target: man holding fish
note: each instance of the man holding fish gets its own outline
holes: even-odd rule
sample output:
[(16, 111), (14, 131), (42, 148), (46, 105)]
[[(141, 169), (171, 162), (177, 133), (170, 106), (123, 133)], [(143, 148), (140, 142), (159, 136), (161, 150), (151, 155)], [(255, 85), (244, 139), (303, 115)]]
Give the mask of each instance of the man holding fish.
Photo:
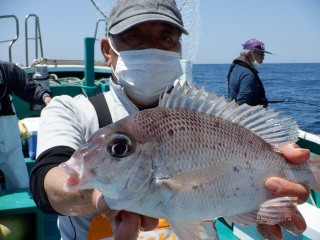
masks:
[[(159, 96), (164, 94), (165, 90), (173, 86), (175, 81), (182, 73), (179, 60), (181, 34), (188, 34), (183, 25), (182, 18), (174, 0), (117, 0), (112, 10), (108, 22), (107, 37), (101, 40), (101, 49), (107, 63), (113, 70), (113, 74), (110, 80), (110, 91), (104, 94), (113, 123), (140, 111), (158, 106)], [(86, 97), (80, 95), (73, 98), (67, 96), (55, 97), (42, 113), (38, 134), (37, 161), (32, 171), (30, 185), (35, 200), (38, 206), (45, 212), (59, 215), (59, 229), (61, 233), (62, 239), (87, 239), (90, 225), (95, 216), (100, 214), (112, 220), (115, 239), (137, 239), (140, 230), (148, 231), (154, 229), (158, 223), (158, 219), (129, 211), (111, 209), (103, 195), (98, 189), (80, 189), (70, 192), (66, 191), (65, 185), (71, 186), (80, 183), (72, 171), (57, 166), (69, 160), (77, 149), (77, 155), (81, 156), (81, 148), (99, 128), (97, 115), (93, 107)], [(308, 188), (302, 185), (274, 177), (266, 180), (265, 186), (274, 197), (289, 196), (298, 197), (298, 203), (304, 203), (308, 197)], [(293, 143), (284, 146), (281, 150), (282, 156), (295, 163), (306, 162), (310, 155), (308, 150), (299, 148)], [(294, 213), (290, 219), (280, 224), (294, 233), (302, 233), (306, 227), (305, 221), (299, 213)], [(280, 225), (270, 225), (260, 224), (258, 228), (262, 235), (267, 238), (282, 237)], [(106, 149), (116, 155), (120, 152), (130, 150), (121, 148), (123, 142), (131, 142), (124, 135), (114, 140), (119, 142), (110, 149)], [(117, 173), (111, 168), (105, 169), (106, 178)], [(172, 190), (176, 189), (174, 184), (158, 179)], [(143, 174), (145, 170), (143, 165), (136, 169), (136, 175)], [(139, 184), (133, 178), (128, 185), (139, 188)], [(133, 194), (128, 196), (127, 205), (134, 199), (140, 197)], [(111, 203), (117, 209), (126, 209), (117, 207), (117, 200)], [(93, 177), (100, 166), (90, 172)], [(114, 199), (120, 198), (115, 195)], [(72, 175), (71, 178), (66, 172)]]

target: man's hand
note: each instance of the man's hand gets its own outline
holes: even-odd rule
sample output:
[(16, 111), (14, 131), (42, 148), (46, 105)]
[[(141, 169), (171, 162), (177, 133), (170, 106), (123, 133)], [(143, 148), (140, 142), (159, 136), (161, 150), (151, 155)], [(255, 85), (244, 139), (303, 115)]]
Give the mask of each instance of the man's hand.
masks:
[(114, 237), (115, 240), (137, 240), (140, 230), (147, 231), (152, 230), (156, 228), (158, 224), (158, 219), (153, 218), (140, 215), (135, 213), (124, 211), (114, 210), (110, 209), (105, 201), (103, 196), (98, 190), (94, 190), (92, 197), (93, 204), (96, 208), (101, 214), (103, 216), (109, 219), (113, 223)]
[[(309, 190), (306, 186), (288, 181), (284, 179), (276, 177), (268, 178), (265, 183), (265, 187), (276, 197), (289, 196), (294, 196), (298, 197), (298, 202), (303, 203), (307, 201), (309, 194)], [(289, 143), (282, 149), (281, 153), (287, 160), (293, 163), (301, 163), (305, 162), (309, 159), (310, 155), (310, 151), (307, 149), (303, 149), (294, 143)], [(285, 228), (289, 231), (295, 234), (301, 234), (306, 228), (306, 223), (302, 215), (298, 211), (292, 216), (290, 221), (288, 220), (280, 224), (281, 226)], [(257, 227), (262, 236), (268, 239), (282, 239), (283, 237), (281, 229), (279, 225), (269, 225), (259, 224)]]
[(43, 100), (46, 106), (49, 104), (52, 99), (50, 96), (46, 96)]

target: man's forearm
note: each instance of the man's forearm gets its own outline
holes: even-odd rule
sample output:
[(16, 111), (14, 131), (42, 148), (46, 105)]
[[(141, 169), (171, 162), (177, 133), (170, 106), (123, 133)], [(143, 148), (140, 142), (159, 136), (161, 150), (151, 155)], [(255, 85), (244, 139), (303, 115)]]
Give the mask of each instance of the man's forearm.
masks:
[(47, 194), (50, 204), (54, 210), (63, 215), (72, 216), (76, 216), (88, 214), (96, 211), (92, 204), (92, 194), (93, 190), (82, 190), (71, 192), (67, 192), (63, 191), (63, 186), (69, 177), (66, 173), (63, 172), (59, 167), (55, 167), (48, 172), (45, 178), (44, 183), (45, 190)]

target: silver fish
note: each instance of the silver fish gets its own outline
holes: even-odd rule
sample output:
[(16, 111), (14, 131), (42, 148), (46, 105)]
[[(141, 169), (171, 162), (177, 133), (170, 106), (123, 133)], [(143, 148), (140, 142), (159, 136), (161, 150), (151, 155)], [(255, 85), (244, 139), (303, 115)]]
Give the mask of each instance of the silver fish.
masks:
[(139, 213), (148, 216), (167, 219), (180, 239), (212, 239), (209, 230), (205, 230), (204, 221), (223, 216), (235, 222), (246, 224), (261, 222), (274, 225), (296, 211), (297, 199), (292, 197), (274, 198), (264, 189), (264, 181), (271, 176), (278, 176), (301, 183), (319, 191), (320, 162), (319, 158), (315, 158), (304, 164), (292, 164), (276, 153), (284, 142), (297, 140), (298, 126), (290, 117), (283, 116), (271, 109), (266, 109), (260, 106), (238, 105), (203, 89), (177, 84), (171, 92), (165, 94), (157, 108), (138, 112), (99, 130), (89, 139), (87, 144), (78, 149), (70, 160), (60, 165), (70, 177), (65, 186), (66, 191), (96, 188), (102, 192), (111, 208)]

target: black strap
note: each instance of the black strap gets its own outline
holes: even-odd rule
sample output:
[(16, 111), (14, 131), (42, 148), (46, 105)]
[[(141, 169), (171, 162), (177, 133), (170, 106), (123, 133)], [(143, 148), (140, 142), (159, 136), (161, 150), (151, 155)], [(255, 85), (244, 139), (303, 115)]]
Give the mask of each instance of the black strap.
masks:
[(2, 170), (0, 168), (0, 192), (1, 190), (4, 191), (6, 190), (6, 181), (5, 176)]
[(2, 64), (0, 64), (0, 116), (15, 115), (15, 113), (12, 107), (12, 103), (10, 97), (8, 88), (7, 83), (8, 80), (4, 79), (6, 78), (5, 71)]
[(93, 96), (92, 96), (88, 98), (91, 103), (94, 107), (96, 111), (98, 118), (99, 124), (99, 128), (101, 128), (108, 125), (112, 123), (112, 120), (109, 108), (106, 101), (103, 93), (100, 93), (100, 94)]

